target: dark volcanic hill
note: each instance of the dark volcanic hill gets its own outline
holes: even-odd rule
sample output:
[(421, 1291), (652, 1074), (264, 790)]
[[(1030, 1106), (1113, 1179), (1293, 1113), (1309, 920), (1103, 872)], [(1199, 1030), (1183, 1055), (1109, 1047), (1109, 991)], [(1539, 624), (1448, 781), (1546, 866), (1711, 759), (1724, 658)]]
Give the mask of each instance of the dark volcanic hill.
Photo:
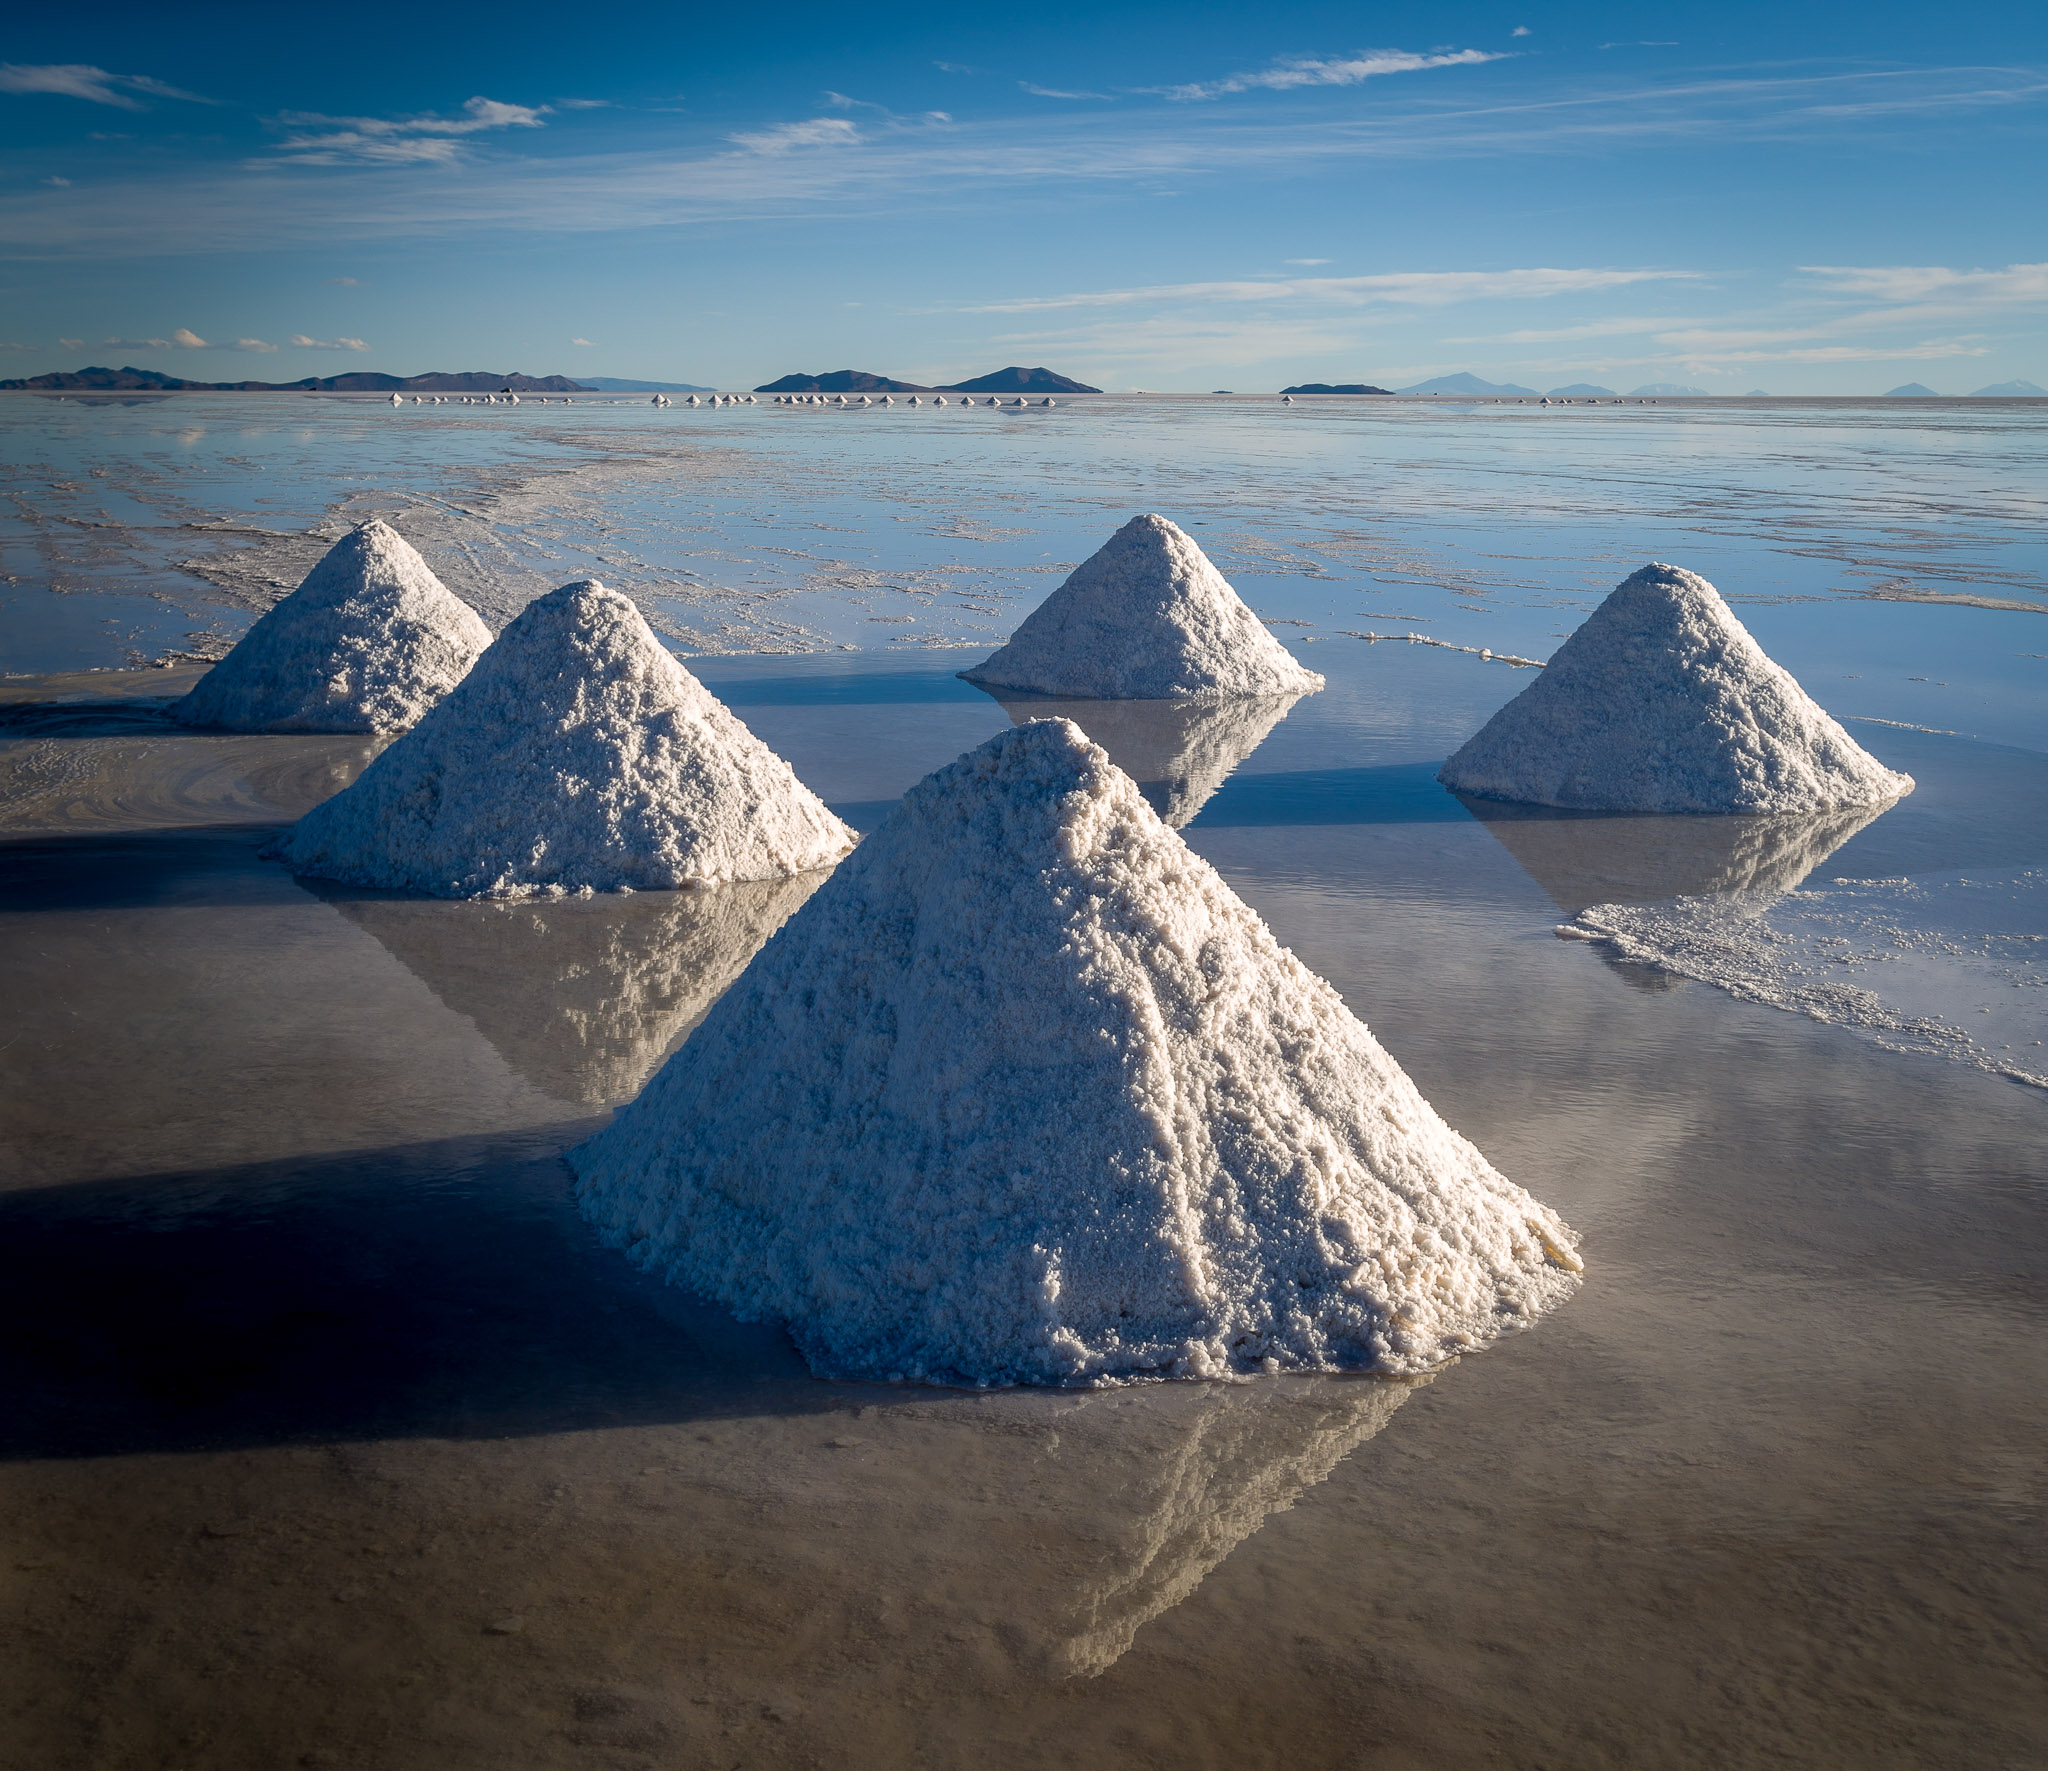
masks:
[(51, 372), (23, 379), (0, 380), (0, 390), (65, 391), (298, 391), (482, 393), (509, 389), (516, 392), (587, 392), (581, 383), (560, 375), (533, 377), (515, 372), (503, 375), (488, 372), (430, 373), (404, 378), (376, 372), (352, 372), (329, 377), (310, 377), (284, 384), (250, 380), (207, 383), (128, 366), (118, 370), (95, 366), (72, 372)]
[(1366, 384), (1334, 384), (1308, 383), (1281, 389), (1282, 395), (1389, 395), (1393, 391)]
[(946, 385), (941, 391), (973, 393), (1098, 393), (1102, 390), (1062, 376), (1041, 367), (1029, 368), (1010, 366), (993, 373), (959, 383)]
[(895, 380), (864, 371), (840, 370), (817, 375), (793, 373), (754, 389), (755, 393), (792, 393), (811, 392), (834, 393), (886, 393), (932, 391), (924, 385)]

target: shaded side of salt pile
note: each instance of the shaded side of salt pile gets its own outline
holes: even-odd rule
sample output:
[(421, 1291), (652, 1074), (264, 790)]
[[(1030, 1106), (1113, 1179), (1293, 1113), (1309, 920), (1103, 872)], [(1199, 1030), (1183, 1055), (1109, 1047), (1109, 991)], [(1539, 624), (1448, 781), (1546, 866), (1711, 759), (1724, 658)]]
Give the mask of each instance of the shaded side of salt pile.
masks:
[(592, 580), (564, 586), (527, 606), (459, 687), (346, 790), (302, 818), (272, 850), (300, 874), (450, 897), (556, 895), (579, 890), (658, 889), (787, 876), (831, 865), (852, 848), (853, 833), (659, 643), (632, 601)]
[(490, 629), (472, 609), (445, 588), (416, 550), (389, 525), (373, 520), (352, 531), (327, 552), (297, 589), (262, 616), (230, 652), (171, 710), (174, 718), (187, 725), (274, 732), (394, 733), (412, 727), (462, 679), (491, 641)]
[(1006, 645), (962, 677), (983, 686), (1074, 697), (1132, 699), (1307, 693), (1324, 687), (1324, 677), (1301, 666), (1267, 630), (1191, 538), (1164, 517), (1135, 516), (1023, 621)]
[(1681, 568), (1652, 563), (1625, 580), (1564, 643), (1539, 676), (1447, 761), (1438, 779), (1459, 792), (1553, 807), (1620, 812), (1785, 813), (1884, 804), (1913, 789), (1912, 779), (1879, 765), (1761, 649), (1709, 582)]
[(1572, 1233), (1440, 1119), (1371, 1034), (1146, 804), (1133, 783), (1069, 721), (1042, 721), (1007, 731), (924, 781), (782, 929), (634, 1103), (572, 1156), (585, 1213), (638, 1263), (752, 1318), (783, 1318), (820, 1375), (983, 1384), (1078, 1383), (1293, 1369), (1416, 1372), (1534, 1321), (1578, 1284)]

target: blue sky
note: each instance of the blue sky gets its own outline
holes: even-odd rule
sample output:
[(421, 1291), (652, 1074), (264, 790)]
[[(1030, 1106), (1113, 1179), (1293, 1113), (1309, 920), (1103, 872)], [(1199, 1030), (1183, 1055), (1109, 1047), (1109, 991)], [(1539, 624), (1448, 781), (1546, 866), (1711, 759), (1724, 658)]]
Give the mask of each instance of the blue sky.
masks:
[(388, 6), (376, 0), (340, 11), (252, 6), (50, 8), (11, 25), (0, 56), (0, 374), (125, 361), (204, 379), (461, 368), (643, 376), (746, 387), (790, 370), (862, 367), (926, 381), (1037, 363), (1110, 387), (1267, 389), (1305, 378), (1405, 383), (1457, 369), (1528, 384), (1685, 382), (1724, 392), (1875, 392), (1912, 379), (1952, 393), (2017, 376), (2048, 384), (2047, 8), (1824, 5), (1083, 7)]

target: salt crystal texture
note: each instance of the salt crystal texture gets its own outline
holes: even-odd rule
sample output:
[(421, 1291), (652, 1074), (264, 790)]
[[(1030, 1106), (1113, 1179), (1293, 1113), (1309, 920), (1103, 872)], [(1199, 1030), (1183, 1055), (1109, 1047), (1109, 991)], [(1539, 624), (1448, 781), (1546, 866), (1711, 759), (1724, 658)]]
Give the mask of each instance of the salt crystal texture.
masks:
[(1330, 986), (1303, 967), (1075, 725), (1058, 719), (1011, 729), (921, 783), (784, 927), (635, 1101), (571, 1156), (585, 1213), (634, 1261), (754, 1319), (784, 1319), (821, 1376), (978, 1384), (1073, 1384), (1291, 1369), (1417, 1372), (1534, 1321), (1576, 1288), (1579, 1263), (1568, 1228), (1446, 1125)]
[(232, 650), (171, 711), (184, 724), (247, 731), (395, 734), (412, 726), (460, 681), (491, 642), (490, 629), (470, 607), (446, 589), (416, 550), (390, 526), (373, 519), (332, 546), (297, 589), (264, 614)]
[(1160, 515), (1135, 516), (1023, 621), (1006, 645), (962, 677), (981, 686), (1085, 698), (1144, 699), (1303, 693), (1321, 689), (1326, 679), (1298, 664), (1250, 610), (1190, 536)]
[(1882, 767), (1766, 655), (1706, 579), (1679, 568), (1653, 562), (1624, 581), (1564, 643), (1537, 678), (1448, 760), (1437, 779), (1459, 792), (1558, 808), (1643, 813), (1784, 813), (1881, 805), (1913, 790), (1912, 778)]
[(364, 771), (353, 786), (304, 816), (273, 849), (299, 874), (449, 897), (557, 895), (578, 890), (656, 889), (787, 876), (831, 865), (851, 849), (854, 834), (658, 642), (632, 601), (592, 580), (548, 592), (519, 615), (455, 691)]

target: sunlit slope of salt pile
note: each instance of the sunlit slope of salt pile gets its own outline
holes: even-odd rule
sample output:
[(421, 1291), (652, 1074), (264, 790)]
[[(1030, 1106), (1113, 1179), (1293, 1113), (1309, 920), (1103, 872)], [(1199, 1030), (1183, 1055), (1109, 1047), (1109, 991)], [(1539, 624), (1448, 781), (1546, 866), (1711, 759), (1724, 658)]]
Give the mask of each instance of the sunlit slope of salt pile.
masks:
[(1879, 765), (1764, 652), (1706, 580), (1681, 568), (1652, 563), (1626, 579), (1562, 645), (1539, 676), (1447, 761), (1438, 779), (1459, 792), (1553, 807), (1620, 812), (1785, 813), (1882, 804), (1912, 790), (1912, 779)]
[(1139, 699), (1303, 693), (1323, 688), (1325, 678), (1302, 667), (1266, 629), (1189, 535), (1161, 516), (1135, 516), (1023, 621), (1006, 645), (962, 677), (983, 686), (1087, 698)]
[(490, 630), (476, 612), (445, 588), (416, 550), (389, 525), (373, 519), (334, 544), (297, 589), (262, 616), (232, 650), (171, 711), (180, 723), (248, 731), (394, 734), (413, 726), (460, 681), (491, 642)]
[(653, 889), (788, 876), (833, 864), (851, 848), (854, 836), (791, 771), (661, 646), (632, 602), (592, 580), (566, 585), (529, 605), (449, 696), (346, 790), (303, 818), (274, 848), (296, 872), (358, 884), (402, 888), (448, 897), (516, 897), (582, 890)]
[(1292, 1368), (1414, 1373), (1533, 1321), (1576, 1286), (1571, 1231), (1441, 1120), (1371, 1034), (1146, 804), (1133, 783), (1069, 721), (1015, 727), (922, 782), (783, 928), (632, 1105), (572, 1156), (586, 1213), (637, 1262), (751, 1317), (786, 1319), (817, 1372), (833, 1376), (980, 1383), (1065, 1383)]

